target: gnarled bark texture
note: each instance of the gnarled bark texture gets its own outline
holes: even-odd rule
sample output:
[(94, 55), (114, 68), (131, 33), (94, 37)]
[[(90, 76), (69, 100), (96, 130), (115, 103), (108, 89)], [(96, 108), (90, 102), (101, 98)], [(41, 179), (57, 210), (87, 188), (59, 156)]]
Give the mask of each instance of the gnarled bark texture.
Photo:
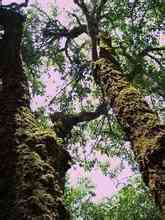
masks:
[(68, 152), (61, 145), (57, 143), (57, 139), (54, 132), (50, 129), (42, 129), (30, 110), (29, 103), (29, 95), (27, 79), (23, 70), (20, 52), (24, 18), (21, 14), (2, 8), (0, 10), (0, 26), (4, 33), (1, 37), (0, 42), (0, 219), (3, 220), (34, 220), (58, 220), (69, 219), (68, 214), (64, 207), (63, 202), (64, 176), (69, 167), (68, 163), (70, 159)]
[(156, 112), (152, 111), (147, 103), (141, 95), (138, 89), (137, 89), (127, 81), (119, 67), (111, 54), (111, 50), (109, 42), (110, 40), (107, 36), (103, 34), (101, 38), (100, 47), (100, 59), (96, 63), (96, 69), (97, 73), (96, 77), (96, 81), (100, 83), (105, 95), (106, 101), (109, 102), (118, 119), (120, 123), (123, 127), (132, 145), (133, 150), (135, 154), (144, 180), (150, 189), (155, 199), (161, 210), (162, 215), (162, 219), (165, 219), (165, 126), (160, 126), (159, 118)]

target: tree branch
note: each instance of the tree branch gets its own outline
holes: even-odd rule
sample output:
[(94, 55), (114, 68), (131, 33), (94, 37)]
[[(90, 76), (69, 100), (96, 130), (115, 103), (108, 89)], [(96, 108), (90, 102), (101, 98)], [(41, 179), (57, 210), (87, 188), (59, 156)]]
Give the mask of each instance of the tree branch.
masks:
[(74, 13), (70, 13), (68, 14), (75, 18), (79, 26), (82, 26), (81, 22), (78, 16)]
[(70, 135), (72, 128), (78, 124), (78, 123), (86, 121), (90, 121), (95, 119), (99, 117), (100, 115), (108, 113), (107, 112), (107, 103), (103, 103), (99, 105), (94, 112), (82, 112), (75, 114), (66, 114), (62, 112), (56, 112), (52, 114), (50, 114), (51, 121), (53, 122), (55, 131), (58, 136), (62, 138), (69, 137), (70, 137)]
[(89, 15), (89, 11), (84, 1), (85, 0), (73, 0), (73, 2), (79, 6), (87, 18)]
[(101, 0), (100, 4), (97, 9), (96, 16), (97, 16), (97, 20), (100, 20), (101, 16), (101, 11), (102, 13), (103, 8), (107, 2), (107, 0)]
[(162, 65), (160, 61), (155, 57), (150, 54), (145, 55), (149, 57), (153, 60), (160, 66)]
[[(92, 60), (95, 61), (96, 61), (98, 57), (97, 46), (98, 34), (99, 28), (99, 22), (100, 16), (98, 19), (97, 12), (96, 8), (97, 10), (96, 4), (93, 4), (93, 10), (91, 11), (89, 11), (87, 6), (84, 1), (85, 0), (74, 0), (74, 3), (78, 5), (82, 11), (86, 18), (87, 24), (87, 31), (91, 39), (92, 47)], [(103, 0), (104, 3), (105, 0)]]
[(84, 24), (83, 24), (80, 26), (76, 26), (72, 28), (69, 30), (62, 25), (62, 26), (61, 30), (59, 27), (62, 24), (58, 25), (58, 20), (57, 20), (55, 25), (57, 26), (57, 30), (53, 30), (53, 27), (49, 27), (49, 23), (47, 26), (44, 30), (43, 35), (44, 39), (45, 37), (45, 43), (43, 44), (49, 44), (54, 41), (62, 38), (66, 38), (66, 40), (64, 48), (60, 49), (59, 52), (65, 52), (66, 57), (68, 58), (71, 63), (71, 60), (68, 51), (69, 43), (70, 45), (71, 41), (80, 36), (81, 34), (86, 33), (87, 33), (87, 26)]
[(69, 30), (64, 27), (60, 31), (60, 29), (56, 31), (52, 30), (48, 30), (46, 27), (43, 34), (43, 36), (47, 38), (51, 37), (54, 39), (52, 40), (57, 40), (57, 39), (65, 37), (66, 38), (70, 38), (68, 39), (72, 40), (76, 38), (82, 34), (85, 33), (87, 33), (87, 27), (86, 25), (82, 25), (80, 26), (76, 26)]
[(160, 46), (162, 47), (154, 47), (156, 48), (149, 47), (144, 49), (140, 54), (141, 56), (145, 56), (148, 55), (149, 52), (160, 51), (165, 50), (165, 46)]

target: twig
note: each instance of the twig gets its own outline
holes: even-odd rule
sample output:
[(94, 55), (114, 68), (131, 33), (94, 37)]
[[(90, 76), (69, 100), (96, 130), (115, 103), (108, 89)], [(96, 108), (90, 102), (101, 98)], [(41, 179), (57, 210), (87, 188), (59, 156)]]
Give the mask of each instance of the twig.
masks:
[[(69, 82), (62, 88), (60, 90), (51, 100), (48, 105), (50, 107), (56, 100), (62, 91), (63, 92), (73, 81), (74, 83), (75, 79), (73, 79)], [(78, 80), (78, 79), (77, 78), (77, 80)]]

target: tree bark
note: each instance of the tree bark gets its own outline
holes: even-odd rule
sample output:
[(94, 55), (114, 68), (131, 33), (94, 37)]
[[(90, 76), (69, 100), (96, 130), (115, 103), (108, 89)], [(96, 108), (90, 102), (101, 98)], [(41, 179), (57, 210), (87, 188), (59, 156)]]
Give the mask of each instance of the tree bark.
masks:
[(100, 59), (96, 63), (96, 82), (100, 82), (99, 84), (102, 88), (104, 92), (106, 101), (110, 104), (113, 110), (116, 115), (118, 120), (123, 127), (130, 141), (141, 171), (144, 181), (150, 189), (154, 197), (156, 202), (159, 206), (161, 210), (162, 219), (165, 219), (165, 126), (160, 125), (159, 117), (158, 117), (157, 113), (152, 110), (151, 109), (138, 90), (131, 84), (127, 81), (119, 66), (112, 55), (110, 45), (109, 43), (111, 39), (107, 36), (103, 34), (100, 40)]
[(52, 129), (42, 129), (32, 113), (30, 107), (28, 84), (24, 71), (22, 67), (22, 62), (20, 54), (23, 28), (24, 16), (12, 10), (0, 8), (0, 26), (4, 33), (1, 37), (0, 42), (0, 149), (0, 219), (5, 220), (14, 220), (18, 219), (25, 220), (40, 220), (44, 219), (53, 220), (58, 220), (69, 219), (68, 213), (65, 209), (63, 203), (63, 195), (65, 174), (69, 166), (70, 157), (62, 144), (58, 144), (57, 138)]

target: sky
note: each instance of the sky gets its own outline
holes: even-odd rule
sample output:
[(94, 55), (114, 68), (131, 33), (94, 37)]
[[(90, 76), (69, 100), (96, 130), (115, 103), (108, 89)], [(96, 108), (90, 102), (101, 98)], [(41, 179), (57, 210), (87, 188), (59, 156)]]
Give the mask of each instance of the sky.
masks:
[[(76, 187), (79, 181), (82, 176), (88, 177), (93, 184), (96, 188), (96, 196), (92, 198), (94, 202), (100, 202), (107, 197), (111, 197), (114, 193), (120, 189), (126, 184), (129, 177), (133, 175), (130, 167), (125, 163), (125, 167), (120, 174), (120, 175), (113, 179), (109, 177), (103, 175), (101, 171), (98, 167), (94, 167), (91, 172), (85, 172), (83, 168), (76, 165), (69, 170), (68, 173), (70, 177), (69, 182), (72, 187)], [(35, 96), (31, 104), (32, 109), (36, 109), (38, 107), (45, 105), (46, 102), (49, 102), (50, 98), (55, 96), (55, 94), (65, 86), (65, 81), (61, 80), (60, 76), (58, 72), (54, 72), (54, 68), (52, 66), (44, 75), (43, 73), (42, 79), (46, 87), (45, 89), (46, 95), (43, 97), (39, 96)], [(68, 24), (68, 18), (65, 11), (72, 9), (74, 5), (72, 0), (56, 0), (57, 5), (59, 9), (59, 15), (58, 19), (64, 24)], [(118, 157), (111, 158), (98, 154), (97, 159), (108, 163), (111, 169), (115, 169), (120, 166), (120, 161)], [(46, 11), (48, 10), (55, 1), (55, 0), (39, 0), (41, 7)], [(9, 0), (3, 0), (3, 4), (8, 4), (12, 2), (21, 3), (25, 1), (19, 0), (15, 1)], [(31, 0), (30, 3), (34, 3), (36, 0)], [(116, 189), (116, 184), (118, 186)]]

